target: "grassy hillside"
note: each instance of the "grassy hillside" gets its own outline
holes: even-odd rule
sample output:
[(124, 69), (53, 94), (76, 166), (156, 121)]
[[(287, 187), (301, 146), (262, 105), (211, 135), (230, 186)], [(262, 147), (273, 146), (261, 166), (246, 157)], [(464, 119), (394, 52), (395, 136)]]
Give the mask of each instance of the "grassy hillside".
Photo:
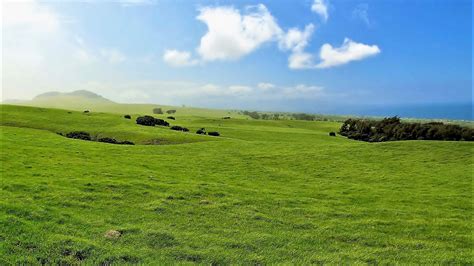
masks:
[[(179, 110), (172, 124), (189, 127), (192, 132), (201, 127), (221, 132), (222, 137), (199, 136), (158, 127), (143, 127), (123, 118), (121, 114), (130, 113), (133, 117), (150, 111), (150, 107), (131, 105), (118, 109), (104, 105), (88, 114), (67, 110), (1, 105), (1, 121), (0, 260), (1, 264), (79, 263), (90, 264), (132, 263), (153, 264), (161, 263), (246, 264), (281, 263), (305, 264), (316, 263), (377, 263), (472, 264), (472, 153), (474, 144), (467, 142), (406, 141), (379, 143), (368, 143), (328, 136), (328, 132), (337, 130), (341, 124), (332, 122), (246, 120), (242, 118), (221, 119), (222, 113), (211, 111), (202, 112)], [(166, 145), (117, 145), (69, 139), (55, 133), (83, 130), (99, 135), (134, 141), (138, 144), (157, 143)], [(120, 232), (120, 236), (105, 236), (110, 229)]]

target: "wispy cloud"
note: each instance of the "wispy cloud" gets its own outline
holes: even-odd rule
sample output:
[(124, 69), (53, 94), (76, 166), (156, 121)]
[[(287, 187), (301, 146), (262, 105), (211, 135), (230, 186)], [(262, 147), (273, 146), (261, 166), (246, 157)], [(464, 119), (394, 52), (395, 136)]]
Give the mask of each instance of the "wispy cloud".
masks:
[(359, 4), (352, 12), (352, 18), (361, 20), (364, 24), (369, 27), (371, 26), (371, 22), (369, 18), (369, 12), (368, 14), (369, 6), (369, 5), (365, 3), (361, 4)]
[(327, 0), (314, 0), (314, 1), (311, 7), (311, 10), (319, 15), (324, 22), (328, 22), (327, 21), (329, 17), (328, 10), (328, 4)]
[(164, 62), (174, 67), (180, 67), (196, 65), (199, 61), (195, 59), (192, 59), (191, 53), (186, 51), (170, 50), (166, 50), (164, 53), (163, 58)]

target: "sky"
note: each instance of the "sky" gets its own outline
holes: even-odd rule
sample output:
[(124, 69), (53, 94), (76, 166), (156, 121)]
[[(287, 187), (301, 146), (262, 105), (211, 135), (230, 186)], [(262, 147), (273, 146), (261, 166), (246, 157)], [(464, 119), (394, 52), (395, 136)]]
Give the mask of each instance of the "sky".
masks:
[(472, 14), (473, 8), (470, 0), (439, 1), (435, 0), (325, 0), (237, 1), (131, 0), (109, 1), (90, 0), (78, 1), (8, 1), (2, 1), (2, 99), (30, 99), (38, 94), (49, 91), (69, 91), (86, 89), (118, 102), (150, 103), (236, 109), (342, 113), (360, 112), (382, 106), (467, 106), (472, 111)]

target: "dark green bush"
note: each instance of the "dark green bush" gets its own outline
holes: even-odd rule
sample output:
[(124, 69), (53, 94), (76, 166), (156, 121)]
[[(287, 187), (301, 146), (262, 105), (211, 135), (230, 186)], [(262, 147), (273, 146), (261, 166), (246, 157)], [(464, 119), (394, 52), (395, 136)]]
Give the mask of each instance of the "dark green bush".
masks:
[(167, 110), (166, 113), (168, 114), (172, 114), (176, 113), (176, 110)]
[(470, 141), (474, 141), (474, 129), (451, 124), (444, 124), (440, 122), (418, 123), (402, 123), (398, 117), (393, 117), (380, 120), (347, 119), (340, 128), (340, 134), (349, 138), (352, 139), (370, 142), (377, 142), (403, 140), (444, 140), (457, 141), (461, 140)]
[(219, 132), (211, 131), (213, 132), (208, 132), (208, 135), (213, 136), (220, 136)]
[(124, 118), (129, 119), (131, 119), (131, 116), (129, 115), (124, 115)]
[(163, 114), (162, 108), (154, 108), (153, 111), (154, 114)]
[(68, 134), (67, 132), (66, 137), (76, 139), (87, 140), (91, 140), (91, 137), (89, 133), (82, 131), (74, 131), (69, 133)]
[(136, 122), (138, 124), (148, 126), (153, 126), (157, 125), (162, 126), (169, 126), (169, 123), (162, 119), (158, 119), (151, 116), (144, 116), (136, 118)]
[(166, 118), (173, 120), (175, 120), (175, 117), (171, 116), (169, 116)]
[(100, 142), (104, 142), (107, 143), (116, 144), (118, 143), (117, 140), (113, 139), (114, 138), (105, 137), (104, 138), (100, 138), (96, 141)]
[(173, 130), (187, 132), (189, 131), (189, 129), (184, 127), (178, 126), (173, 126), (169, 129)]

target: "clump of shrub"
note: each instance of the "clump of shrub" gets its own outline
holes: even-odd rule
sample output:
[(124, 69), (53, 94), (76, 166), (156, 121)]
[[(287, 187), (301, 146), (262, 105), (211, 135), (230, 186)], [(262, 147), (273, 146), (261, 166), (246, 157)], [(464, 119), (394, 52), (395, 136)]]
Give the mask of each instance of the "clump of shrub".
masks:
[(153, 111), (154, 114), (163, 114), (162, 108), (154, 108)]
[(87, 140), (91, 140), (91, 137), (89, 133), (82, 131), (74, 131), (66, 134), (66, 137), (76, 139)]
[(89, 110), (85, 110), (85, 111), (82, 112), (84, 113), (89, 113), (90, 111)]
[(131, 116), (129, 115), (124, 115), (124, 118), (127, 119), (131, 119)]
[(168, 114), (172, 114), (176, 113), (176, 110), (167, 110), (166, 113)]
[[(65, 136), (69, 138), (78, 139), (89, 141), (92, 141), (92, 139), (89, 133), (82, 131), (72, 131), (74, 132), (67, 133)], [(130, 141), (117, 141), (116, 139), (107, 137), (102, 137), (104, 138), (98, 138), (97, 141), (100, 142), (115, 144), (134, 145), (134, 143)], [(62, 133), (58, 133), (58, 134), (63, 136), (63, 134)]]
[(258, 112), (252, 111), (254, 112), (244, 111), (243, 110), (243, 114), (246, 115), (247, 115), (254, 119), (260, 119), (260, 114), (259, 116)]
[(329, 136), (334, 136), (335, 138), (336, 134), (335, 132), (331, 132), (330, 131)]
[(440, 122), (420, 123), (401, 123), (400, 118), (396, 117), (387, 118), (378, 121), (374, 120), (354, 119), (347, 119), (341, 127), (340, 134), (349, 138), (352, 139), (370, 142), (377, 142), (403, 140), (443, 140), (458, 141), (462, 140), (467, 141), (474, 141), (474, 129), (452, 124), (445, 124)]
[(104, 142), (107, 143), (116, 144), (118, 143), (117, 140), (113, 139), (114, 138), (105, 137), (104, 138), (100, 138), (96, 141), (100, 142)]
[(225, 117), (221, 118), (223, 119), (231, 119), (231, 117), (227, 116)]
[(189, 129), (184, 127), (178, 126), (173, 126), (169, 129), (173, 130), (187, 132), (189, 131)]
[(136, 119), (136, 123), (140, 125), (151, 126), (159, 125), (160, 126), (169, 126), (169, 123), (166, 121), (162, 119), (158, 119), (151, 116), (141, 116), (143, 117), (139, 117)]
[(213, 136), (220, 136), (219, 132), (211, 131), (213, 132), (208, 132), (208, 135)]
[(205, 128), (202, 128), (198, 130), (197, 129), (196, 134), (206, 135), (206, 133)]
[(168, 116), (167, 119), (175, 120), (175, 117), (171, 116)]

